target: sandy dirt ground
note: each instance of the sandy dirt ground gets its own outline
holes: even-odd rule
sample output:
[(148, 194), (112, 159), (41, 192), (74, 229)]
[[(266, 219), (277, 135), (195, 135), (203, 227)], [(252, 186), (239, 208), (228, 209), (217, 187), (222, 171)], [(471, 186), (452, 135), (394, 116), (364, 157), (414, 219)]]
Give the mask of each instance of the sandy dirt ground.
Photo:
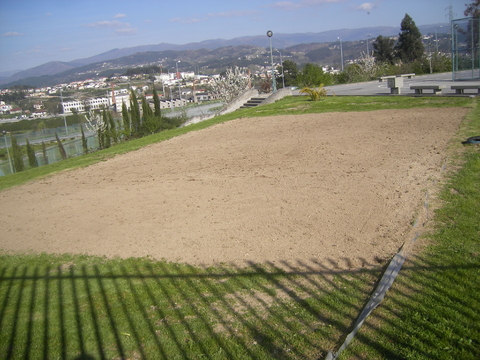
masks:
[(132, 152), (86, 168), (66, 172), (0, 192), (1, 249), (10, 252), (82, 253), (112, 257), (148, 257), (205, 266), (226, 263), (240, 265), (267, 262), (277, 265), (309, 262), (324, 267), (354, 268), (376, 264), (391, 257), (405, 241), (410, 241), (413, 221), (423, 207), (426, 191), (438, 186), (446, 156), (446, 147), (468, 111), (464, 109), (415, 109), (409, 110), (319, 114), (239, 119), (188, 134)]

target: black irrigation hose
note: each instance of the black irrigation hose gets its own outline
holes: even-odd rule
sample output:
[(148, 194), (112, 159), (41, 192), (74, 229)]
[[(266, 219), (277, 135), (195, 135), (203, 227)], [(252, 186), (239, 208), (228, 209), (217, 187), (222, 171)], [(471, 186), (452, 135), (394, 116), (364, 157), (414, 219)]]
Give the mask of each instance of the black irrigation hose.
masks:
[[(341, 352), (347, 348), (366, 319), (380, 303), (381, 303), (389, 289), (394, 282), (402, 267), (407, 256), (409, 247), (415, 243), (419, 236), (421, 229), (415, 233), (415, 235), (408, 243), (404, 243), (399, 250), (394, 256), (390, 262), (380, 281), (374, 291), (369, 300), (358, 317), (352, 331), (347, 336), (337, 352), (329, 351), (324, 360), (337, 360)], [(424, 207), (426, 219), (428, 219), (429, 201), (429, 194), (427, 190), (425, 197)], [(418, 228), (421, 216), (419, 215), (413, 225), (413, 228)]]
[(474, 136), (469, 138), (465, 141), (461, 143), (463, 144), (480, 144), (480, 136)]

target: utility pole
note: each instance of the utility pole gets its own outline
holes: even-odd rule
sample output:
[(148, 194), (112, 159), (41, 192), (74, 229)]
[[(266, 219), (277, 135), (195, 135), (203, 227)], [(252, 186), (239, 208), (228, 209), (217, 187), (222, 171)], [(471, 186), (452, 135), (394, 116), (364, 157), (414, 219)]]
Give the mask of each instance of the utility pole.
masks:
[(282, 89), (285, 88), (285, 84), (284, 71), (284, 67), (283, 63), (282, 56), (281, 52), (278, 50), (276, 51), (279, 53), (280, 57), (280, 61), (282, 68)]
[(340, 42), (341, 59), (341, 70), (342, 72), (344, 71), (344, 67), (343, 50), (342, 41), (340, 37), (337, 37), (337, 38)]
[(176, 69), (177, 71), (176, 75), (178, 83), (179, 96), (180, 100), (180, 106), (182, 106), (182, 99), (180, 83), (180, 78), (181, 78), (178, 68), (178, 64), (180, 61), (180, 60), (176, 62)]
[(273, 33), (270, 29), (268, 32), (267, 30), (267, 36), (269, 37), (270, 45), (270, 49), (272, 73), (272, 92), (274, 92), (275, 93), (277, 89), (276, 88), (275, 69), (274, 68), (273, 58), (272, 41), (271, 39), (273, 35)]
[(62, 111), (64, 122), (65, 127), (66, 135), (68, 135), (68, 130), (65, 114), (65, 110), (63, 104), (63, 98), (62, 89), (60, 89), (61, 103)]

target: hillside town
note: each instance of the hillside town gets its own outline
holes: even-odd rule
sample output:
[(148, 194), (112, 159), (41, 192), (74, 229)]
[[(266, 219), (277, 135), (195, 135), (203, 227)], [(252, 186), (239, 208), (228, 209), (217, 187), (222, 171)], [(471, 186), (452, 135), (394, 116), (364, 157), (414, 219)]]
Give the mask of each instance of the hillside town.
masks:
[[(121, 112), (123, 103), (130, 109), (130, 89), (136, 91), (136, 93), (145, 95), (146, 99), (153, 104), (152, 84), (162, 87), (159, 93), (161, 108), (168, 109), (187, 105), (189, 103), (198, 103), (218, 99), (218, 95), (211, 91), (206, 91), (205, 87), (210, 88), (214, 79), (221, 75), (206, 76), (202, 75), (197, 75), (193, 72), (177, 72), (173, 73), (156, 75), (149, 85), (147, 81), (139, 81), (140, 76), (135, 77), (123, 76), (83, 80), (47, 87), (24, 89), (25, 98), (33, 101), (34, 112), (14, 106), (0, 100), (0, 114), (7, 114), (16, 116), (1, 120), (3, 122), (15, 121), (25, 119), (34, 119), (58, 115), (49, 113), (44, 107), (43, 103), (46, 99), (59, 98), (63, 114), (84, 113), (87, 109), (96, 110), (105, 108)], [(106, 95), (97, 97), (87, 97), (79, 95), (88, 94), (88, 90), (104, 90)], [(63, 92), (75, 93), (78, 97), (68, 99), (63, 96)], [(5, 95), (18, 90), (2, 89), (0, 95)]]
[[(153, 99), (152, 90), (154, 85), (159, 96), (161, 109), (173, 109), (185, 106), (190, 103), (200, 103), (219, 99), (219, 94), (215, 92), (212, 86), (221, 74), (203, 75), (194, 67), (196, 71), (178, 71), (179, 60), (175, 61), (176, 68), (162, 68), (164, 58), (159, 62), (138, 64), (139, 68), (161, 67), (161, 71), (154, 74), (143, 73), (131, 75), (123, 68), (123, 75), (97, 76), (94, 72), (90, 78), (49, 86), (21, 88), (29, 106), (18, 106), (18, 103), (1, 101), (5, 96), (19, 91), (18, 87), (0, 89), (0, 122), (12, 122), (20, 120), (52, 117), (62, 114), (68, 115), (105, 108), (121, 113), (123, 103), (130, 109), (130, 90), (134, 90), (136, 94), (145, 96), (153, 108)], [(299, 68), (312, 63), (325, 74), (338, 75), (348, 72), (347, 67), (353, 64), (361, 64), (367, 58), (377, 57), (378, 50), (373, 51), (381, 36), (376, 40), (372, 40), (343, 43), (341, 39), (337, 42), (325, 44), (315, 44), (320, 48), (308, 52), (300, 47), (294, 51), (275, 50), (277, 56), (272, 58), (271, 65), (268, 60), (260, 64), (246, 66), (251, 72), (252, 79), (256, 79), (257, 88), (261, 82), (271, 78), (273, 68), (277, 78), (282, 80), (285, 87), (284, 64), (289, 62), (297, 66), (296, 59), (305, 58), (307, 63), (299, 64)], [(449, 41), (447, 34), (434, 34), (422, 35), (421, 41), (426, 44), (425, 51), (426, 59), (430, 59), (430, 72), (432, 67), (432, 58), (436, 60), (449, 57), (444, 48)], [(328, 62), (309, 61), (311, 54), (321, 50), (322, 53), (335, 54)], [(252, 57), (244, 56), (249, 61), (260, 56), (264, 60), (269, 57), (266, 49)], [(57, 106), (46, 106), (47, 101), (51, 103), (55, 98), (58, 102)], [(389, 41), (397, 41), (398, 37), (390, 37)], [(111, 63), (104, 63), (107, 68), (113, 67)], [(340, 82), (348, 82), (353, 79), (345, 79)], [(191, 62), (186, 61), (187, 66), (191, 66)], [(367, 52), (363, 51), (366, 44)], [(312, 49), (312, 44), (307, 48)], [(263, 90), (269, 92), (269, 88)], [(286, 84), (291, 86), (296, 84)]]

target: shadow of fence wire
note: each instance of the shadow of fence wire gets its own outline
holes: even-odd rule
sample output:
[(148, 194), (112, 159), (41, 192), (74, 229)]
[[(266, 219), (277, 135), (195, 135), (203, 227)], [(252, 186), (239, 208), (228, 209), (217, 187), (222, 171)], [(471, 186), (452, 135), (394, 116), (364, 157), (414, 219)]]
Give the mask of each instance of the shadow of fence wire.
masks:
[(250, 263), (248, 268), (240, 268), (230, 264), (206, 270), (190, 266), (137, 260), (100, 260), (76, 264), (70, 261), (59, 265), (29, 265), (29, 260), (12, 267), (0, 267), (0, 359), (110, 359), (114, 358), (129, 359), (248, 359), (267, 358), (276, 359), (317, 358), (335, 344), (353, 320), (379, 271), (354, 271), (332, 270), (321, 264), (310, 262), (282, 263), (283, 270), (270, 265)]
[[(349, 331), (381, 274), (381, 269), (375, 268), (354, 271), (335, 269), (315, 261), (282, 262), (281, 269), (270, 264), (250, 263), (248, 268), (239, 268), (232, 264), (205, 270), (190, 266), (128, 259), (124, 260), (100, 260), (77, 264), (70, 262), (57, 265), (21, 265), (0, 268), (0, 359), (200, 359), (319, 359), (338, 346)], [(371, 339), (359, 333), (357, 341), (377, 347), (379, 352), (389, 354), (390, 348), (370, 343)], [(410, 267), (415, 267), (415, 261), (410, 261)]]

